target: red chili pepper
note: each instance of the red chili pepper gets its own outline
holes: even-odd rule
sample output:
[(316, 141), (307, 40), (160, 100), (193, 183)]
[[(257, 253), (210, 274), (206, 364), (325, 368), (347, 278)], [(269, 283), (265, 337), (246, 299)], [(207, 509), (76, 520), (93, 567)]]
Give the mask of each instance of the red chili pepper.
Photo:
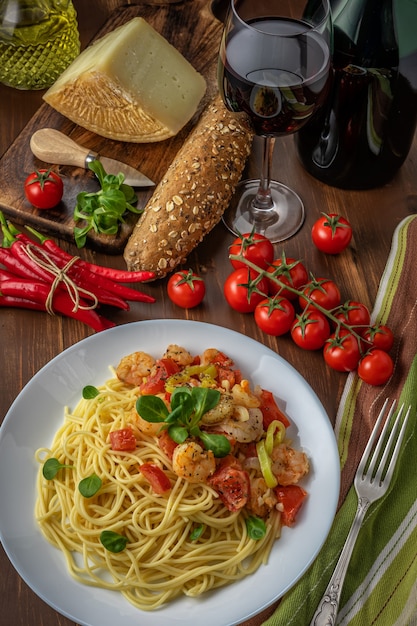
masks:
[[(110, 268), (91, 263), (82, 259), (77, 259), (77, 265), (81, 266), (92, 273), (97, 274), (115, 282), (126, 283), (132, 283), (149, 281), (155, 278), (155, 273), (150, 271), (134, 271), (122, 270), (114, 268)], [(25, 227), (39, 239), (42, 246), (52, 254), (60, 257), (68, 263), (73, 257), (59, 246), (55, 241), (42, 235), (30, 227)]]
[[(53, 240), (45, 237), (33, 229), (28, 229), (40, 239), (40, 244), (8, 223), (0, 211), (0, 221), (4, 236), (2, 254), (6, 257), (5, 248), (7, 252), (8, 264), (4, 263), (6, 267), (20, 276), (43, 281), (46, 285), (51, 285), (55, 279), (56, 275), (53, 268), (49, 269), (40, 265), (37, 261), (52, 262), (61, 270), (65, 268), (65, 273), (80, 289), (84, 289), (92, 293), (100, 303), (118, 307), (124, 310), (130, 309), (127, 301), (154, 303), (155, 298), (131, 287), (121, 284), (121, 276), (125, 279), (140, 276), (143, 281), (154, 277), (153, 272), (124, 272), (120, 270), (113, 270), (89, 263), (71, 255), (58, 246)], [(42, 251), (45, 257), (34, 258), (37, 248)], [(104, 274), (117, 275), (120, 282), (115, 282)], [(67, 290), (65, 285), (60, 283), (57, 289), (62, 290)], [(95, 273), (91, 268), (100, 269), (100, 273)], [(30, 255), (30, 249), (34, 253)]]
[(26, 299), (17, 297), (0, 295), (0, 306), (4, 307), (29, 309), (34, 310), (45, 311), (45, 306), (39, 303)]
[[(55, 291), (52, 300), (52, 309), (53, 311), (78, 320), (88, 325), (97, 332), (116, 326), (113, 322), (97, 314), (95, 310), (79, 308), (74, 311), (74, 304), (70, 297), (66, 292), (60, 291)], [(0, 295), (6, 296), (19, 297), (24, 299), (28, 299), (44, 306), (44, 310), (46, 310), (46, 304), (49, 294), (50, 289), (48, 285), (40, 281), (35, 281), (28, 279), (20, 279), (13, 280), (9, 279), (0, 281)], [(80, 306), (88, 306), (82, 299), (79, 303)]]
[(10, 244), (9, 248), (12, 253), (29, 271), (33, 273), (41, 280), (48, 284), (50, 284), (53, 280), (52, 274), (47, 270), (42, 267), (30, 258), (27, 252), (26, 244), (16, 239)]
[[(56, 276), (51, 268), (50, 271), (38, 265), (36, 261), (31, 259), (28, 255), (25, 249), (26, 244), (20, 240), (14, 242), (11, 247), (5, 250), (9, 250), (12, 256), (16, 261), (16, 268), (20, 268), (18, 274), (22, 276), (42, 281), (51, 286)], [(80, 287), (92, 293), (97, 299), (102, 304), (110, 305), (123, 310), (129, 310), (129, 304), (120, 296), (101, 287), (92, 281), (81, 283), (76, 281), (76, 286)], [(60, 282), (57, 288), (66, 291), (67, 289), (64, 283)], [(8, 266), (4, 263), (8, 269), (13, 269), (13, 263), (10, 262)], [(58, 264), (59, 270), (65, 266), (63, 264), (60, 268)]]
[(21, 278), (21, 277), (16, 276), (15, 274), (2, 268), (0, 268), (0, 281), (5, 280), (17, 280)]
[[(114, 294), (113, 297), (118, 297), (130, 301), (151, 303), (155, 302), (155, 298), (140, 291), (119, 283), (110, 280), (104, 276), (93, 273), (83, 265), (79, 263), (79, 258), (66, 270), (67, 275), (75, 281), (77, 285), (93, 292), (103, 303), (121, 307), (121, 306), (109, 301), (110, 295), (105, 303), (103, 299), (106, 294)], [(38, 277), (48, 283), (52, 282), (54, 278), (53, 273), (41, 267), (29, 257), (26, 251), (26, 243), (22, 240), (15, 238), (13, 243), (10, 245), (10, 249), (17, 258), (30, 269), (37, 273)], [(49, 256), (60, 269), (63, 269), (69, 262), (75, 259), (69, 254), (69, 260), (62, 255), (58, 256), (57, 254), (51, 255), (46, 251)]]
[(11, 271), (18, 276), (25, 278), (32, 278), (38, 280), (38, 276), (34, 272), (30, 270), (18, 259), (14, 256), (9, 248), (0, 248), (0, 261), (7, 269)]
[(96, 288), (106, 290), (112, 292), (129, 301), (153, 303), (155, 302), (155, 298), (138, 290), (132, 288), (122, 284), (111, 281), (103, 276), (98, 275), (98, 274), (93, 277), (90, 271), (81, 266), (77, 266), (77, 262), (68, 269), (68, 275), (80, 284), (85, 285), (92, 284), (96, 285)]

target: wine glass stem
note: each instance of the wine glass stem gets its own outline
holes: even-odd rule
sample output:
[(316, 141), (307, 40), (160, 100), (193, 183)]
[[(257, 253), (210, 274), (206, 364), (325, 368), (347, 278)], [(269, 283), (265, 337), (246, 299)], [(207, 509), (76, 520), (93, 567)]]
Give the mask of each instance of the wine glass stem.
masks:
[(259, 213), (261, 211), (267, 211), (273, 208), (274, 204), (271, 193), (270, 187), (272, 158), (275, 142), (275, 137), (267, 136), (263, 136), (263, 146), (262, 165), (259, 188), (253, 202), (252, 208), (255, 209), (258, 219), (262, 217)]

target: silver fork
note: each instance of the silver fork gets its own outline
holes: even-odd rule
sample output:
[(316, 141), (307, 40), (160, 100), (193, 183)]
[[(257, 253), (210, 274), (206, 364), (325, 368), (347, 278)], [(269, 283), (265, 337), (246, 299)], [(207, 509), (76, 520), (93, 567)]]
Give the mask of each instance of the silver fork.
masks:
[[(391, 405), (386, 421), (374, 450), (373, 447), (378, 435), (388, 404), (388, 398), (382, 408), (365, 449), (357, 470), (354, 481), (354, 485), (358, 498), (357, 510), (344, 546), (332, 576), (309, 626), (333, 626), (336, 619), (343, 583), (357, 537), (366, 513), (370, 504), (378, 500), (387, 492), (399, 453), (411, 407), (407, 411), (398, 436), (397, 435), (404, 407), (402, 405), (392, 426), (391, 432), (387, 441), (387, 434), (395, 406), (395, 400)], [(397, 437), (394, 449), (391, 453), (396, 436)]]

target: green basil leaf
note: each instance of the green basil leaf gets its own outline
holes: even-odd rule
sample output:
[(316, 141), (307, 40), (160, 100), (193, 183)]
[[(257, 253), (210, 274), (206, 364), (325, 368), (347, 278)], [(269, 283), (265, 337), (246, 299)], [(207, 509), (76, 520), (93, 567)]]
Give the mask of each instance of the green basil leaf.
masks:
[(102, 164), (99, 160), (96, 159), (88, 163), (88, 165), (89, 169), (95, 173), (99, 182), (101, 187), (103, 186), (104, 181), (106, 174), (106, 173)]
[(42, 470), (43, 477), (47, 480), (52, 480), (56, 476), (60, 469), (67, 468), (73, 469), (73, 466), (62, 464), (58, 459), (54, 458), (49, 458), (44, 464)]
[(140, 417), (149, 422), (157, 423), (158, 422), (164, 422), (168, 416), (169, 412), (167, 407), (160, 397), (151, 395), (145, 395), (138, 398), (136, 402), (136, 409), (140, 416)]
[(229, 440), (224, 435), (216, 434), (210, 434), (204, 431), (200, 431), (200, 438), (203, 443), (205, 448), (212, 451), (215, 457), (222, 458), (226, 456), (230, 453), (231, 449), (231, 445)]
[[(131, 212), (137, 214), (141, 214), (143, 211), (143, 209), (133, 205), (129, 203), (126, 203), (126, 209)], [(137, 198), (134, 199), (137, 200)]]
[(192, 395), (194, 403), (195, 409), (196, 420), (200, 420), (203, 414), (215, 407), (218, 403), (220, 399), (220, 392), (215, 389), (200, 387), (192, 387)]
[(83, 388), (82, 393), (82, 397), (85, 399), (92, 399), (98, 396), (100, 392), (99, 391), (96, 387), (91, 385), (88, 385)]
[(137, 201), (137, 196), (134, 189), (130, 185), (124, 184), (120, 184), (120, 189), (123, 193), (125, 197), (126, 202), (128, 203), (132, 203)]
[(176, 415), (178, 420), (185, 424), (194, 411), (194, 401), (191, 392), (189, 388), (180, 387), (175, 389), (171, 396), (170, 402), (172, 411)]
[(166, 423), (169, 424), (177, 423), (185, 425), (187, 416), (184, 412), (183, 410), (183, 406), (179, 405), (169, 414), (165, 420)]
[(104, 178), (102, 184), (102, 188), (104, 192), (106, 192), (112, 189), (119, 189), (119, 188), (122, 183), (124, 179), (124, 175), (122, 174), (115, 175), (107, 173)]
[(107, 211), (111, 211), (119, 215), (123, 214), (125, 210), (126, 202), (123, 192), (118, 189), (108, 189), (100, 198), (100, 203)]
[(175, 425), (177, 424), (171, 424), (168, 429), (168, 433), (173, 440), (177, 443), (180, 444), (184, 442), (188, 437), (188, 430), (186, 427)]
[[(86, 238), (86, 233), (84, 230), (81, 232), (77, 232), (78, 229), (74, 228), (74, 234), (75, 242), (77, 246), (77, 248), (81, 248), (85, 246), (87, 237)], [(87, 229), (90, 230), (90, 229), (91, 228)]]
[(100, 477), (99, 478), (94, 472), (92, 475), (85, 478), (80, 481), (78, 487), (79, 491), (83, 497), (87, 498), (91, 498), (93, 496), (98, 492), (102, 485), (102, 481)]
[(124, 536), (113, 531), (105, 530), (100, 533), (100, 541), (105, 548), (109, 551), (113, 553), (118, 553), (124, 550), (129, 540)]

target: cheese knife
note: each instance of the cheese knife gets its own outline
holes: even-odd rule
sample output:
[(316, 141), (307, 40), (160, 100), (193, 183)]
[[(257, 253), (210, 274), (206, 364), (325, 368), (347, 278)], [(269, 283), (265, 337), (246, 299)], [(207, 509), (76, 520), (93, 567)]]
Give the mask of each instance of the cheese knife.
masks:
[(136, 187), (146, 187), (153, 186), (156, 184), (143, 174), (134, 168), (126, 164), (111, 158), (102, 156), (95, 152), (78, 144), (66, 135), (55, 129), (51, 128), (46, 128), (36, 131), (32, 136), (30, 142), (30, 146), (33, 153), (39, 159), (48, 163), (73, 166), (88, 169), (88, 163), (95, 160), (99, 160), (108, 174), (118, 175), (119, 173), (123, 173), (125, 177), (124, 183)]

